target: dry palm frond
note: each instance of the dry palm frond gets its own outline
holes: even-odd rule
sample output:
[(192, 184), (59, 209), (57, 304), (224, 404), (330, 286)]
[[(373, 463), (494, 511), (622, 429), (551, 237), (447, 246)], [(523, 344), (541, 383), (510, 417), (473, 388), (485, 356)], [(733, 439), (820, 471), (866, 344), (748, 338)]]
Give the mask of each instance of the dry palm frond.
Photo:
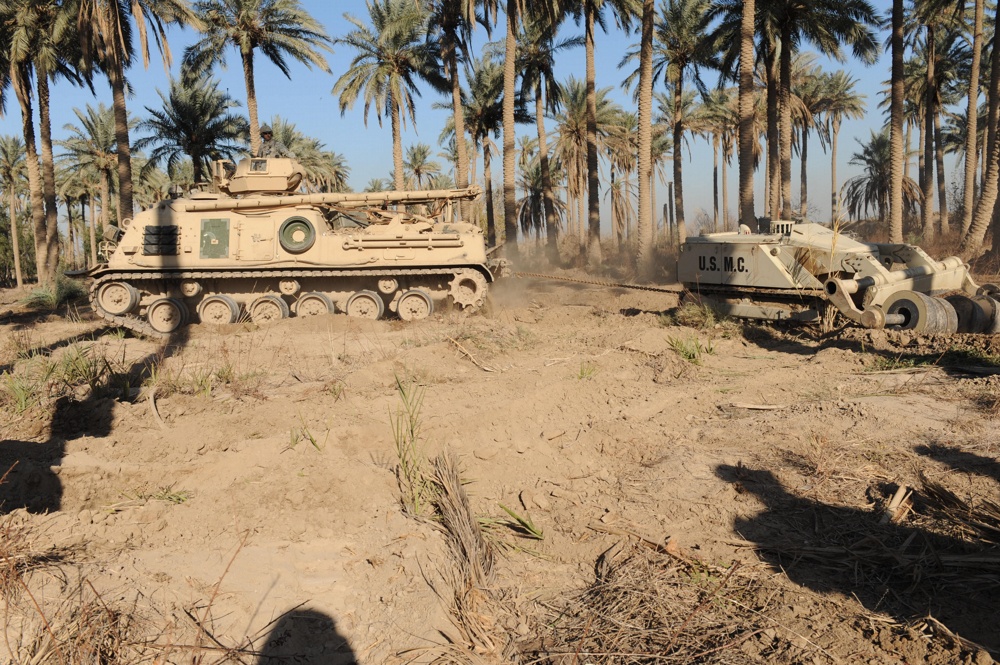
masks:
[(715, 568), (700, 564), (696, 559), (672, 556), (662, 548), (649, 547), (641, 542), (625, 541), (598, 558), (595, 582), (576, 598), (553, 632), (552, 641), (539, 655), (539, 662), (563, 663), (578, 662), (609, 663), (693, 663), (711, 654), (714, 662), (752, 662), (751, 658), (735, 647), (768, 627), (766, 616), (757, 609), (744, 580), (737, 584), (733, 574), (738, 566), (734, 565), (720, 576)]

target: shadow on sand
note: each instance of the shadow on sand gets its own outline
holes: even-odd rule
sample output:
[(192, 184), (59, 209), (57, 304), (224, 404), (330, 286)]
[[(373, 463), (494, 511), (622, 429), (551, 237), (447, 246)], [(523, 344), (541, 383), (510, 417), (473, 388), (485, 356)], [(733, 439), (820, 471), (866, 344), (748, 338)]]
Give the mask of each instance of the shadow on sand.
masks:
[[(996, 655), (1000, 650), (1000, 633), (997, 629), (997, 618), (1000, 614), (1000, 547), (986, 542), (963, 539), (917, 526), (881, 523), (880, 514), (849, 507), (830, 505), (792, 493), (768, 470), (721, 464), (715, 469), (718, 477), (732, 484), (738, 492), (754, 494), (765, 506), (755, 517), (736, 519), (733, 529), (745, 539), (754, 543), (761, 557), (795, 583), (822, 593), (833, 591), (857, 598), (868, 610), (888, 613), (902, 622), (929, 615), (961, 637), (983, 646)], [(924, 526), (926, 520), (912, 520)]]
[(293, 663), (305, 665), (352, 665), (358, 661), (347, 639), (338, 633), (334, 619), (324, 613), (310, 609), (298, 607), (283, 614), (275, 621), (265, 641), (260, 647), (257, 665), (276, 665), (280, 663)]
[[(56, 401), (47, 426), (38, 422), (38, 432), (48, 432), (48, 437), (43, 441), (0, 439), (0, 474), (5, 473), (4, 482), (0, 483), (0, 514), (23, 508), (32, 513), (54, 512), (62, 508), (63, 487), (57, 471), (65, 454), (67, 441), (83, 437), (107, 437), (111, 432), (115, 407), (120, 399), (134, 399), (134, 395), (122, 394), (121, 386), (139, 387), (152, 375), (163, 360), (179, 352), (188, 342), (189, 334), (186, 326), (159, 345), (156, 351), (105, 377), (107, 384), (90, 390), (86, 397), (78, 400), (73, 395), (62, 395)], [(74, 337), (53, 344), (40, 351), (46, 353), (81, 340)]]

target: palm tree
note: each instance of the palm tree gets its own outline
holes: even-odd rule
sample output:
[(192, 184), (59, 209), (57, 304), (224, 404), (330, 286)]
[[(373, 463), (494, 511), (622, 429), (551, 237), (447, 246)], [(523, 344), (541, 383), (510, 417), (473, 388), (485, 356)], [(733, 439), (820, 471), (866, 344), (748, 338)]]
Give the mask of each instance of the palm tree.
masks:
[(600, 262), (600, 218), (598, 140), (598, 93), (596, 87), (595, 62), (595, 28), (599, 26), (606, 31), (605, 10), (610, 7), (619, 28), (629, 31), (631, 23), (631, 19), (642, 10), (636, 0), (581, 0), (582, 7), (576, 6), (576, 14), (578, 18), (582, 15), (585, 31), (586, 65), (586, 98), (587, 108), (586, 143), (588, 207), (588, 251), (590, 262), (595, 264)]
[[(832, 222), (839, 219), (840, 210), (839, 187), (837, 177), (837, 152), (839, 132), (843, 121), (847, 119), (860, 119), (864, 117), (865, 109), (865, 96), (856, 92), (855, 87), (858, 81), (842, 70), (826, 75), (822, 91), (822, 118), (830, 139), (831, 151), (831, 181), (832, 185), (831, 200)], [(902, 229), (900, 219), (900, 234)]]
[[(440, 50), (440, 56), (450, 87), (456, 156), (455, 163), (456, 186), (464, 189), (469, 183), (469, 158), (465, 138), (464, 115), (462, 107), (461, 84), (459, 68), (460, 53), (468, 58), (468, 45), (476, 16), (477, 0), (427, 0), (431, 17), (429, 23), (432, 28), (431, 36), (435, 38)], [(488, 25), (495, 21), (497, 10), (496, 0), (484, 3), (483, 21)], [(469, 202), (461, 201), (460, 208), (462, 218), (468, 218)]]
[(653, 36), (656, 12), (654, 0), (643, 0), (641, 14), (638, 98), (638, 204), (639, 208), (637, 227), (638, 244), (637, 263), (640, 275), (647, 276), (652, 272), (653, 243), (652, 176), (652, 155), (653, 133), (652, 106), (653, 71)]
[(612, 209), (612, 225), (619, 248), (623, 246), (625, 237), (630, 234), (634, 210), (631, 200), (634, 189), (630, 181), (630, 175), (637, 167), (639, 126), (637, 114), (619, 110), (615, 115), (614, 120), (608, 127), (604, 144), (607, 150), (610, 166), (610, 183), (608, 193), (611, 197)]
[(714, 230), (718, 232), (720, 223), (719, 206), (719, 154), (722, 153), (722, 187), (724, 202), (722, 207), (723, 213), (723, 226), (727, 226), (726, 204), (726, 171), (725, 167), (731, 147), (732, 138), (736, 125), (735, 109), (732, 103), (733, 99), (731, 90), (719, 89), (702, 94), (703, 101), (698, 113), (699, 123), (704, 133), (709, 134), (713, 149), (713, 186)]
[[(463, 122), (476, 150), (482, 152), (483, 158), (484, 191), (486, 206), (486, 222), (487, 241), (490, 246), (495, 246), (497, 241), (493, 204), (492, 170), (491, 166), (492, 154), (496, 147), (491, 138), (498, 137), (502, 127), (502, 115), (503, 67), (494, 58), (487, 56), (472, 61), (469, 76), (469, 88), (468, 93), (463, 92)], [(449, 131), (454, 133), (454, 125), (447, 123), (443, 136), (447, 136)]]
[(431, 147), (423, 143), (418, 143), (408, 148), (404, 162), (404, 171), (408, 180), (408, 185), (415, 189), (423, 189), (424, 181), (428, 181), (441, 174), (441, 167), (439, 163), (430, 159), (431, 153)]
[(984, 0), (974, 0), (973, 40), (971, 70), (968, 78), (967, 129), (965, 152), (963, 211), (961, 228), (963, 237), (967, 234), (972, 222), (977, 158), (977, 142), (979, 83), (983, 37), (984, 9)]
[[(116, 149), (117, 125), (114, 111), (101, 103), (96, 109), (88, 104), (85, 112), (78, 109), (73, 109), (81, 126), (66, 124), (63, 129), (69, 133), (69, 138), (58, 143), (66, 152), (61, 156), (63, 168), (87, 178), (89, 174), (97, 174), (100, 185), (100, 195), (102, 214), (102, 226), (110, 223), (110, 194), (118, 154)], [(92, 214), (90, 233), (91, 265), (96, 265), (96, 222)]]
[(294, 123), (289, 122), (275, 114), (270, 120), (270, 124), (273, 129), (274, 138), (284, 144), (294, 156), (305, 173), (303, 186), (307, 191), (318, 192), (338, 192), (346, 190), (350, 169), (343, 155), (327, 150), (322, 142), (315, 138), (307, 136), (297, 129)]
[(1000, 256), (1000, 217), (995, 214), (996, 203), (998, 196), (998, 175), (1000, 175), (1000, 143), (997, 139), (997, 125), (1000, 120), (1000, 51), (994, 43), (991, 60), (988, 96), (989, 103), (988, 110), (986, 151), (982, 191), (980, 197), (976, 204), (971, 225), (967, 233), (963, 236), (959, 251), (965, 258), (970, 258), (979, 252), (987, 230), (993, 220), (993, 245), (990, 253), (993, 257)]
[[(130, 130), (126, 99), (127, 80), (124, 73), (135, 63), (136, 52), (133, 34), (137, 34), (144, 68), (149, 66), (149, 38), (150, 32), (161, 53), (165, 67), (169, 68), (172, 60), (166, 36), (166, 25), (198, 24), (184, 0), (91, 0), (80, 4), (78, 27), (84, 62), (89, 65), (94, 62), (106, 75), (112, 88), (119, 191), (118, 211), (120, 219), (132, 218), (133, 210), (133, 195)], [(133, 20), (138, 28), (133, 31)]]
[[(582, 249), (586, 249), (590, 238), (589, 227), (584, 224), (588, 214), (584, 204), (589, 203), (588, 183), (589, 179), (589, 116), (586, 84), (570, 76), (563, 86), (564, 93), (564, 108), (556, 117), (559, 134), (555, 146), (555, 153), (559, 157), (567, 171), (567, 195), (577, 202), (577, 229)], [(608, 128), (621, 108), (608, 98), (611, 88), (603, 88), (595, 92), (598, 141), (603, 144)], [(584, 199), (584, 192), (588, 192), (588, 200)]]
[(342, 116), (363, 94), (364, 100), (364, 121), (367, 127), (368, 112), (374, 103), (376, 110), (376, 116), (381, 127), (383, 114), (390, 118), (393, 140), (394, 186), (398, 191), (404, 189), (403, 153), (401, 135), (401, 120), (404, 125), (407, 115), (415, 125), (414, 96), (421, 95), (416, 79), (422, 79), (443, 90), (447, 83), (434, 68), (437, 47), (431, 42), (425, 41), (428, 15), (411, 0), (368, 0), (367, 5), (372, 25), (368, 26), (349, 14), (343, 16), (356, 28), (333, 43), (350, 47), (358, 51), (347, 72), (338, 79), (331, 94), (338, 95)]
[(717, 68), (721, 67), (715, 42), (709, 36), (708, 29), (712, 19), (709, 12), (710, 0), (662, 0), (660, 18), (657, 25), (655, 52), (653, 58), (653, 71), (656, 78), (662, 77), (673, 92), (673, 110), (672, 115), (673, 143), (676, 154), (673, 161), (674, 193), (674, 202), (677, 227), (679, 232), (679, 242), (684, 242), (686, 235), (682, 174), (682, 160), (677, 157), (683, 144), (684, 124), (683, 105), (685, 97), (683, 84), (686, 78), (691, 78), (699, 88), (704, 88), (700, 73), (702, 68)]
[(238, 51), (241, 59), (247, 96), (249, 118), (251, 150), (255, 154), (260, 144), (258, 117), (258, 104), (255, 85), (255, 51), (259, 51), (287, 77), (291, 78), (286, 58), (291, 58), (309, 67), (314, 65), (327, 74), (330, 70), (321, 50), (331, 51), (331, 40), (322, 27), (302, 6), (299, 0), (197, 0), (193, 6), (203, 37), (184, 51), (183, 68), (186, 78), (201, 78), (216, 65), (225, 66), (228, 47), (232, 46)]
[(0, 183), (7, 198), (8, 210), (11, 227), (11, 239), (16, 285), (20, 289), (23, 285), (23, 280), (19, 242), (20, 233), (17, 223), (17, 213), (19, 193), (23, 188), (23, 184), (26, 177), (26, 162), (23, 142), (20, 137), (9, 135), (2, 135), (0, 139)]
[(729, 43), (729, 48), (724, 53), (721, 64), (723, 79), (736, 80), (738, 84), (737, 118), (738, 122), (739, 222), (756, 226), (756, 215), (754, 201), (754, 176), (760, 149), (757, 127), (757, 91), (755, 87), (755, 39), (759, 23), (758, 8), (755, 0), (716, 0), (709, 11), (712, 20), (719, 19), (719, 23), (712, 36), (718, 45)]
[(382, 178), (371, 178), (363, 190), (365, 192), (382, 192), (388, 190), (388, 184), (386, 180)]
[[(29, 161), (28, 168), (33, 233), (39, 281), (44, 284), (54, 281), (57, 272), (59, 254), (55, 184), (49, 109), (49, 79), (62, 72), (75, 78), (61, 55), (68, 50), (70, 24), (66, 7), (52, 0), (8, 0), (0, 4), (0, 22), (2, 29), (4, 88), (9, 81), (13, 85), (22, 113), (22, 129)], [(39, 166), (32, 117), (33, 108), (32, 77), (37, 85), (41, 155), (41, 162)]]
[[(543, 226), (548, 227), (547, 213), (545, 209), (545, 188), (541, 166), (540, 154), (533, 157), (520, 167), (518, 181), (518, 188), (525, 194), (517, 201), (518, 221), (522, 232), (526, 237), (533, 229), (537, 235)], [(550, 166), (553, 172), (559, 172), (561, 168), (560, 160), (556, 158), (550, 161)], [(560, 199), (554, 198), (555, 213), (559, 215), (565, 206)]]
[(762, 8), (767, 14), (767, 22), (774, 26), (774, 34), (780, 39), (779, 66), (780, 153), (781, 175), (782, 217), (789, 218), (791, 211), (791, 142), (792, 130), (791, 77), (792, 55), (799, 49), (802, 42), (810, 42), (823, 54), (840, 60), (842, 45), (851, 45), (855, 57), (871, 65), (877, 59), (878, 43), (874, 29), (879, 23), (874, 8), (865, 0), (814, 0), (810, 2), (795, 0), (774, 0), (764, 3)]
[(152, 148), (146, 166), (147, 171), (166, 161), (167, 172), (172, 174), (179, 161), (185, 157), (191, 160), (195, 185), (210, 178), (212, 160), (231, 159), (244, 150), (243, 138), (247, 131), (247, 121), (242, 116), (229, 112), (240, 105), (225, 92), (220, 90), (215, 78), (204, 78), (199, 80), (171, 80), (169, 95), (158, 91), (163, 106), (159, 109), (145, 107), (151, 117), (139, 123), (137, 129), (149, 135), (135, 141), (134, 147), (137, 151)]
[(800, 160), (800, 202), (799, 217), (804, 220), (808, 213), (808, 182), (807, 169), (808, 145), (811, 129), (816, 129), (822, 147), (826, 142), (826, 137), (819, 119), (825, 104), (825, 88), (827, 81), (827, 76), (815, 62), (814, 55), (807, 53), (800, 53), (794, 58), (792, 70), (792, 99), (798, 103), (793, 116), (793, 144), (797, 144)]
[(534, 96), (536, 125), (539, 149), (539, 176), (542, 182), (542, 199), (546, 223), (547, 252), (550, 262), (558, 259), (558, 226), (549, 159), (549, 151), (545, 127), (545, 113), (554, 114), (560, 109), (562, 92), (554, 73), (556, 55), (566, 49), (583, 44), (583, 38), (578, 36), (556, 42), (554, 36), (558, 26), (546, 16), (530, 18), (519, 40), (518, 66), (522, 79), (521, 95), (530, 93)]
[[(848, 180), (844, 186), (843, 198), (852, 218), (859, 218), (871, 211), (875, 212), (879, 221), (885, 221), (890, 206), (889, 202), (890, 182), (893, 178), (890, 151), (890, 137), (884, 129), (878, 133), (873, 131), (867, 144), (857, 140), (862, 149), (851, 157), (849, 164), (861, 167), (864, 173)], [(913, 209), (920, 199), (920, 191), (916, 183), (911, 179), (905, 177), (902, 181), (902, 191), (903, 205), (907, 208)]]
[(516, 40), (518, 24), (520, 20), (519, 15), (523, 8), (523, 0), (506, 0), (505, 12), (506, 18), (506, 29), (504, 45), (502, 113), (503, 144), (502, 149), (503, 173), (503, 202), (506, 251), (510, 256), (517, 256), (517, 239), (515, 163), (515, 94), (517, 70), (516, 65)]

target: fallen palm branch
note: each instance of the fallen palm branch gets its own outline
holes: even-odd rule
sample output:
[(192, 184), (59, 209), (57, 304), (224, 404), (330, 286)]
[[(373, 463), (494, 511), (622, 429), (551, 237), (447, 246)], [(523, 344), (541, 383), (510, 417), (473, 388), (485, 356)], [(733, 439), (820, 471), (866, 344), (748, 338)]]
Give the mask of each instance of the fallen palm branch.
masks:
[(737, 563), (725, 569), (708, 566), (689, 556), (679, 557), (640, 539), (624, 541), (598, 558), (595, 582), (570, 602), (562, 616), (552, 622), (554, 629), (537, 655), (536, 663), (694, 663), (711, 656), (712, 662), (749, 663), (767, 655), (756, 648), (744, 652), (738, 647), (772, 625), (766, 614), (757, 605), (754, 580), (735, 575)]
[(923, 490), (923, 497), (929, 512), (938, 518), (946, 520), (958, 527), (964, 534), (1000, 546), (1000, 505), (987, 499), (983, 499), (974, 504), (968, 501), (963, 500), (942, 485), (930, 480), (921, 473), (920, 478)]

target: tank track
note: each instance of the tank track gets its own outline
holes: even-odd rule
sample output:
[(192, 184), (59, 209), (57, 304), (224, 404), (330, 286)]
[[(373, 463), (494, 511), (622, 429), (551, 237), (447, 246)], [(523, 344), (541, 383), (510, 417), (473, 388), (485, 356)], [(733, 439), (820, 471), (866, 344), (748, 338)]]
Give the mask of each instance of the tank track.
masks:
[(122, 281), (134, 284), (144, 281), (174, 281), (206, 279), (282, 278), (331, 277), (349, 277), (370, 276), (374, 278), (389, 277), (404, 277), (426, 275), (445, 275), (454, 276), (458, 270), (477, 267), (471, 266), (461, 266), (449, 269), (367, 270), (294, 269), (268, 270), (238, 270), (160, 271), (152, 272), (148, 271), (130, 272), (109, 270), (98, 275), (90, 287), (89, 300), (94, 311), (113, 326), (128, 329), (141, 336), (159, 340), (168, 340), (172, 334), (155, 331), (145, 319), (132, 315), (113, 315), (105, 311), (97, 301), (97, 291), (105, 282)]

